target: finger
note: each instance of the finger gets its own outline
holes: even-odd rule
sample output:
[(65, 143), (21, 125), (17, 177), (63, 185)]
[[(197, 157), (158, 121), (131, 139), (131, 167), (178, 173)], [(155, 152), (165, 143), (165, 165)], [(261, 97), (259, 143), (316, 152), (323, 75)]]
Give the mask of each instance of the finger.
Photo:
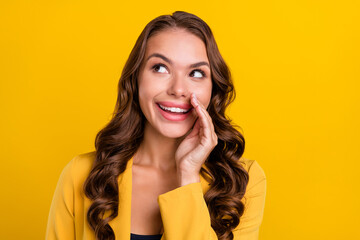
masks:
[(197, 101), (203, 111), (202, 111), (207, 119), (208, 119), (209, 123), (209, 125), (210, 125), (213, 132), (215, 133), (214, 125), (213, 124), (212, 119), (207, 111), (203, 105), (200, 101)]
[(200, 109), (202, 110), (203, 114), (207, 117), (209, 124), (209, 125), (211, 128), (211, 134), (212, 138), (211, 138), (214, 144), (214, 146), (216, 146), (218, 142), (218, 138), (216, 133), (214, 127), (212, 119), (206, 109), (205, 109), (201, 103), (198, 104), (202, 107)]
[(203, 109), (200, 104), (198, 100), (197, 102), (193, 96), (192, 101), (195, 107), (196, 111), (198, 114), (200, 121), (200, 123), (203, 129), (203, 133), (208, 139), (212, 139), (211, 134), (212, 136), (212, 128), (210, 124), (210, 122), (205, 112), (206, 110)]
[[(207, 112), (204, 107), (202, 103), (199, 101), (197, 100), (199, 99), (196, 99), (196, 103), (199, 105), (201, 105), (199, 106)], [(210, 118), (206, 115), (206, 116), (208, 119)], [(194, 93), (193, 95), (195, 97), (196, 97)]]
[(213, 132), (215, 132), (213, 123), (212, 119), (207, 110), (203, 107), (202, 108), (202, 109), (209, 122), (209, 126), (210, 125)]
[(201, 110), (203, 111), (205, 116), (208, 116), (208, 124), (210, 127), (210, 131), (212, 135), (213, 136), (217, 136), (215, 132), (214, 126), (211, 118), (207, 111), (204, 109)]
[(215, 132), (214, 128), (211, 117), (210, 116), (200, 101), (197, 101), (198, 105), (200, 106), (200, 110), (206, 118), (208, 122), (209, 127), (210, 125), (210, 129), (214, 134)]

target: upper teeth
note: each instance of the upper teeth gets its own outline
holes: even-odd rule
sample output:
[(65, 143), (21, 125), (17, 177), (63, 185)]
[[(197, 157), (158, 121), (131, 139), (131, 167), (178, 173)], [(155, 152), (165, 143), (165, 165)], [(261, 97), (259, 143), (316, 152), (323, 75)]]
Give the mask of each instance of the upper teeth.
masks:
[(167, 110), (173, 112), (186, 112), (189, 111), (184, 109), (173, 107), (166, 107), (159, 104), (159, 105), (162, 109)]

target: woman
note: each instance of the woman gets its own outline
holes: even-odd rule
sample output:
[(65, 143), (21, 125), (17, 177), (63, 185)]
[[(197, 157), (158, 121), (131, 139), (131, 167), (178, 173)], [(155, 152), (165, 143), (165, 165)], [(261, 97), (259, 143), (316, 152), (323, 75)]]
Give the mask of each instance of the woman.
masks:
[(266, 178), (262, 169), (256, 161), (242, 158), (245, 142), (242, 134), (235, 129), (225, 115), (225, 108), (236, 98), (229, 70), (219, 52), (211, 30), (205, 22), (193, 14), (178, 11), (170, 15), (162, 15), (151, 21), (141, 33), (124, 67), (118, 86), (118, 97), (113, 117), (109, 123), (97, 134), (95, 142), (96, 151), (80, 154), (72, 159), (62, 172), (52, 202), (45, 239), (160, 239), (174, 240), (257, 239), (265, 205)]

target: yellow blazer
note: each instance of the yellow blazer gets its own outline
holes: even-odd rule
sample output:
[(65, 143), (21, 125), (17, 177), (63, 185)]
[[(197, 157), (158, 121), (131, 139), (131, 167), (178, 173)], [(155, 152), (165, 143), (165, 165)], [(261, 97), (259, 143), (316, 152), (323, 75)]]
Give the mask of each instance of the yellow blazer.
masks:
[[(86, 220), (86, 215), (91, 202), (84, 194), (82, 188), (83, 184), (91, 169), (95, 156), (95, 151), (91, 152), (83, 153), (76, 156), (64, 167), (58, 181), (53, 197), (49, 213), (46, 234), (46, 240), (67, 240), (78, 239), (95, 240), (95, 235)], [(192, 183), (174, 189), (158, 196), (158, 202), (160, 209), (164, 232), (161, 240), (218, 240), (217, 235), (211, 226), (210, 217), (203, 195), (209, 188), (208, 182), (200, 174), (200, 182)], [(249, 174), (249, 181), (245, 195), (242, 200), (245, 204), (245, 210), (243, 215), (240, 219), (240, 223), (234, 231), (234, 240), (257, 240), (260, 226), (262, 221), (265, 203), (266, 187), (266, 178), (263, 170), (255, 160), (251, 160), (240, 158)], [(116, 240), (130, 240), (132, 173), (132, 167), (133, 159), (131, 158), (127, 164), (126, 170), (120, 175), (118, 180), (119, 186), (119, 201), (118, 216), (109, 223), (115, 234)]]

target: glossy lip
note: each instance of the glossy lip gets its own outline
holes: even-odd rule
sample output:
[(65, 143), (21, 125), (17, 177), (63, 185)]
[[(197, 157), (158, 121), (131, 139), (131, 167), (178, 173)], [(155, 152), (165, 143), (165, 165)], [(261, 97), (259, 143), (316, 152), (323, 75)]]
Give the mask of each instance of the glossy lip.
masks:
[(185, 103), (178, 103), (166, 101), (162, 101), (160, 102), (156, 102), (156, 103), (166, 107), (175, 107), (180, 108), (186, 110), (188, 110), (193, 107), (192, 105)]
[(163, 117), (168, 120), (173, 121), (182, 121), (186, 119), (191, 113), (193, 109), (193, 108), (188, 112), (184, 114), (174, 113), (172, 113), (162, 110), (158, 104), (156, 104), (157, 108)]

